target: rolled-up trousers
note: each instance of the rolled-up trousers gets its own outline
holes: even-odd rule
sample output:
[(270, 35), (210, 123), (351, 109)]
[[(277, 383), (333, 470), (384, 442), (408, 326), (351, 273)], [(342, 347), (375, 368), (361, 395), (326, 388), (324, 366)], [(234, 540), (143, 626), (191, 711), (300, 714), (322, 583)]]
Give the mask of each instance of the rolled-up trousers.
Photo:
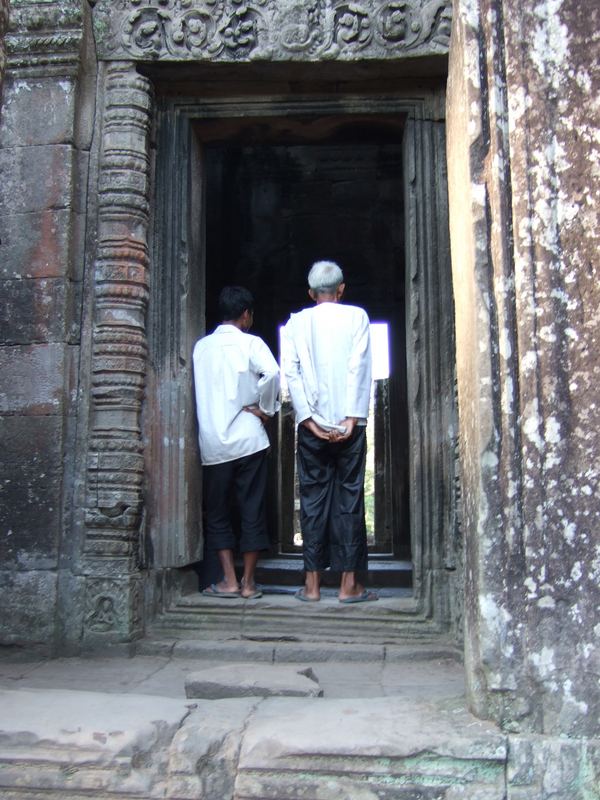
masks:
[(269, 543), (266, 524), (265, 501), (267, 482), (267, 449), (225, 463), (203, 467), (203, 488), (207, 546), (213, 550), (234, 549), (236, 541), (232, 523), (232, 499), (236, 497), (240, 519), (240, 544), (239, 548), (241, 553), (268, 549)]
[(303, 543), (304, 568), (308, 571), (320, 571), (329, 567), (333, 570), (341, 572), (367, 569), (367, 545), (364, 504), (364, 482), (366, 455), (366, 431), (364, 427), (357, 427), (348, 441), (337, 443), (327, 442), (316, 437), (303, 426), (299, 426), (297, 455), (300, 498), (300, 514)]

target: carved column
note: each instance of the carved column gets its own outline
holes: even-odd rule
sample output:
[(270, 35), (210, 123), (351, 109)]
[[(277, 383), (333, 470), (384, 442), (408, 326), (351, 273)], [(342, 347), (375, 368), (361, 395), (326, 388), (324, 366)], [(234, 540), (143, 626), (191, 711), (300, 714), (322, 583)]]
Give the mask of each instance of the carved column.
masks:
[(105, 102), (98, 184), (98, 232), (94, 274), (94, 305), (90, 419), (87, 464), (86, 525), (84, 551), (86, 564), (86, 607), (84, 621), (84, 639), (105, 638), (111, 641), (127, 641), (142, 634), (141, 581), (138, 567), (139, 539), (143, 505), (142, 490), (144, 463), (140, 420), (146, 373), (146, 312), (148, 300), (148, 268), (149, 170), (148, 141), (152, 103), (150, 82), (138, 74), (132, 65), (117, 62), (107, 68), (105, 80)]

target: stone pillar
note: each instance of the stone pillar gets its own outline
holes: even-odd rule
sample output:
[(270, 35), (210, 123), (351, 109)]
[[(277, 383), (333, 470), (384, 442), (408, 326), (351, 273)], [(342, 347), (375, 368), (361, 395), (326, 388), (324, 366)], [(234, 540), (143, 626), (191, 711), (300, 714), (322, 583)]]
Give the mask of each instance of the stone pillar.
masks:
[(141, 418), (147, 359), (146, 314), (148, 298), (149, 136), (151, 105), (151, 83), (137, 73), (133, 64), (114, 62), (105, 68), (104, 115), (101, 126), (102, 140), (98, 181), (98, 221), (94, 276), (94, 303), (92, 336), (91, 401), (87, 463), (87, 485), (85, 521), (85, 542), (86, 606), (84, 622), (84, 643), (129, 641), (142, 633), (142, 585), (139, 570), (139, 538), (143, 507), (142, 486), (144, 471)]
[[(86, 185), (87, 156), (84, 126), (79, 125), (82, 93), (82, 49), (85, 38), (84, 4), (76, 0), (49, 3), (38, 0), (13, 0), (4, 40), (6, 59), (0, 120), (0, 393), (0, 483), (3, 501), (0, 505), (0, 603), (4, 609), (0, 623), (0, 637), (4, 643), (52, 645), (55, 639), (61, 560), (66, 551), (64, 537), (73, 452), (70, 436), (75, 426), (76, 368), (79, 358), (79, 315), (83, 252), (81, 197)], [(6, 24), (7, 3), (2, 0), (0, 26)]]
[(589, 737), (600, 733), (598, 588), (600, 577), (598, 534), (600, 523), (600, 403), (598, 331), (600, 327), (600, 297), (598, 267), (598, 97), (600, 89), (598, 62), (591, 57), (590, 32), (598, 29), (598, 11), (573, 0), (541, 0), (532, 4), (514, 0), (455, 0), (448, 102), (448, 147), (451, 235), (455, 301), (466, 568), (466, 666), (470, 704), (477, 714), (494, 718), (508, 730)]

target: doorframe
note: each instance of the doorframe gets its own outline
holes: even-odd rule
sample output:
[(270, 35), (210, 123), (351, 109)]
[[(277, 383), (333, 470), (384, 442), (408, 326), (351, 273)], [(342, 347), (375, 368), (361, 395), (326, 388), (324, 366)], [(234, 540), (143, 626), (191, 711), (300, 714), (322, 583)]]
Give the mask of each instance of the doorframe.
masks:
[[(149, 309), (150, 389), (146, 398), (147, 414), (155, 429), (147, 462), (153, 466), (148, 494), (150, 535), (157, 569), (187, 564), (199, 553), (198, 543), (190, 542), (173, 553), (173, 540), (184, 542), (192, 524), (199, 530), (198, 485), (193, 492), (182, 470), (185, 450), (191, 450), (196, 460), (195, 411), (192, 400), (191, 350), (194, 340), (204, 332), (202, 319), (195, 315), (190, 326), (186, 308), (196, 291), (202, 291), (204, 260), (202, 237), (190, 220), (202, 215), (203, 190), (191, 180), (192, 170), (198, 166), (198, 146), (193, 122), (210, 118), (387, 114), (405, 116), (404, 155), (406, 271), (406, 339), (408, 358), (410, 512), (414, 595), (418, 611), (446, 626), (450, 621), (449, 582), (459, 556), (459, 533), (457, 519), (457, 421), (455, 392), (454, 315), (449, 246), (443, 91), (432, 90), (430, 95), (367, 96), (359, 94), (325, 97), (256, 97), (207, 99), (165, 96), (157, 98), (155, 203), (150, 236), (150, 263), (154, 266)], [(160, 518), (168, 496), (169, 519)], [(161, 317), (155, 309), (167, 309)]]

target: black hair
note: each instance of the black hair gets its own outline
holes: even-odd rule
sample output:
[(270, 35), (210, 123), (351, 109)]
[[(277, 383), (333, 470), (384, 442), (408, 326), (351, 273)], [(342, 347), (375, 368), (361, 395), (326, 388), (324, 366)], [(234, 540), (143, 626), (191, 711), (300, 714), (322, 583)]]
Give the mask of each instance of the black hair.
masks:
[(246, 310), (253, 312), (254, 306), (254, 298), (250, 291), (243, 287), (239, 286), (226, 286), (221, 291), (218, 302), (218, 308), (222, 321), (235, 320), (239, 319)]

